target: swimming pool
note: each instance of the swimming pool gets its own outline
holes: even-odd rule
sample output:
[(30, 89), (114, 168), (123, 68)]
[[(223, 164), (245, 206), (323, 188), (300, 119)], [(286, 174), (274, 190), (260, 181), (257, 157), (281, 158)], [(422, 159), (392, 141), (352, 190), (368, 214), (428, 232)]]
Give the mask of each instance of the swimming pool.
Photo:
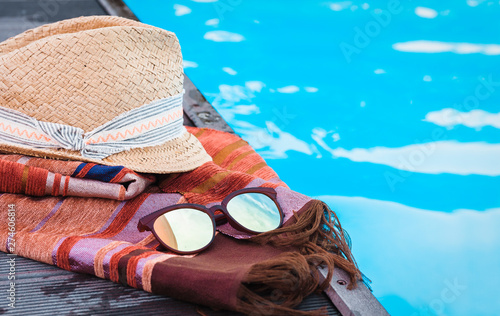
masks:
[(334, 209), (353, 240), (353, 251), (362, 271), (373, 281), (374, 294), (392, 315), (497, 315), (500, 311), (497, 286), (500, 282), (500, 94), (500, 2), (471, 0), (437, 2), (433, 1), (291, 1), (235, 0), (151, 1), (125, 0), (141, 21), (174, 31), (179, 38), (183, 50), (185, 71), (236, 132), (249, 142), (294, 190), (322, 199)]

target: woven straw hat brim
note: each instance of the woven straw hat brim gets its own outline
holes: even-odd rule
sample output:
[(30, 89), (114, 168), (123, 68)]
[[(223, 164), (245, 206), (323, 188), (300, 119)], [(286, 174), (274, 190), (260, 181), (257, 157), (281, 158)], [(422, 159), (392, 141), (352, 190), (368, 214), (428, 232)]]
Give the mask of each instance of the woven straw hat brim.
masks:
[(162, 145), (133, 149), (112, 155), (102, 160), (85, 158), (81, 156), (79, 152), (64, 149), (52, 150), (41, 150), (23, 146), (4, 144), (0, 144), (0, 152), (12, 153), (32, 156), (44, 158), (50, 158), (66, 160), (75, 160), (113, 166), (124, 166), (136, 172), (161, 174), (183, 172), (190, 171), (212, 159), (205, 151), (201, 144), (195, 136), (187, 132), (182, 136)]
[[(183, 76), (182, 57), (177, 37), (173, 33), (137, 22), (121, 18), (105, 16), (95, 16), (72, 19), (46, 25), (27, 31), (0, 44), (0, 105), (22, 112), (38, 120), (74, 126), (89, 132), (125, 112), (160, 99), (166, 98), (182, 93)], [(182, 136), (158, 146), (132, 149), (99, 160), (83, 157), (78, 151), (41, 149), (0, 142), (0, 150), (34, 156), (85, 161), (108, 165), (122, 165), (138, 172), (159, 173), (171, 173), (192, 170), (211, 159), (197, 139), (186, 131)]]

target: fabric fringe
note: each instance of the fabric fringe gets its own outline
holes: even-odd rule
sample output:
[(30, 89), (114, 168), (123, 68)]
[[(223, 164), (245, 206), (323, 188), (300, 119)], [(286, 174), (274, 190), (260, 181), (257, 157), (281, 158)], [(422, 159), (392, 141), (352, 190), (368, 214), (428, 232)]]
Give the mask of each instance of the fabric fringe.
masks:
[[(262, 244), (268, 243), (277, 247), (287, 247), (292, 250), (271, 259), (253, 266), (243, 280), (238, 293), (238, 311), (251, 315), (326, 315), (326, 308), (313, 311), (301, 311), (292, 309), (306, 297), (315, 291), (319, 292), (327, 288), (333, 276), (333, 272), (335, 265), (348, 273), (351, 278), (347, 288), (352, 289), (357, 286), (357, 281), (362, 279), (362, 275), (358, 268), (350, 251), (349, 238), (341, 226), (336, 215), (323, 201), (313, 200), (306, 204), (300, 212), (300, 216), (295, 213), (293, 223), (270, 232), (264, 233), (251, 238), (252, 241)], [(319, 265), (328, 268), (327, 276), (323, 281), (318, 270)]]

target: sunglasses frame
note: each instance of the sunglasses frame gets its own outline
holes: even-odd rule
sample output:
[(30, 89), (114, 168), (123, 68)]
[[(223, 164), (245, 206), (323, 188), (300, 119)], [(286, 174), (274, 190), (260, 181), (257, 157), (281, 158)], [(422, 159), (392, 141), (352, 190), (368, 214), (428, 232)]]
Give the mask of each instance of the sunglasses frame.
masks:
[[(255, 235), (261, 233), (246, 228), (237, 222), (230, 214), (227, 209), (227, 205), (231, 199), (239, 195), (247, 193), (258, 193), (263, 194), (270, 198), (276, 205), (280, 215), (280, 222), (277, 228), (282, 226), (284, 217), (284, 213), (277, 200), (277, 193), (273, 188), (259, 187), (254, 188), (247, 188), (238, 190), (231, 193), (220, 203), (209, 208), (202, 205), (189, 203), (177, 204), (156, 211), (140, 219), (137, 227), (140, 232), (151, 231), (160, 244), (167, 249), (175, 253), (184, 255), (198, 253), (204, 250), (210, 246), (214, 239), (217, 227), (217, 223), (226, 220), (231, 226), (240, 231)], [(212, 221), (213, 229), (213, 234), (209, 243), (204, 247), (194, 251), (179, 251), (165, 244), (158, 236), (154, 228), (154, 224), (157, 218), (166, 213), (172, 211), (184, 208), (191, 208), (207, 213)], [(215, 214), (218, 210), (222, 213)]]

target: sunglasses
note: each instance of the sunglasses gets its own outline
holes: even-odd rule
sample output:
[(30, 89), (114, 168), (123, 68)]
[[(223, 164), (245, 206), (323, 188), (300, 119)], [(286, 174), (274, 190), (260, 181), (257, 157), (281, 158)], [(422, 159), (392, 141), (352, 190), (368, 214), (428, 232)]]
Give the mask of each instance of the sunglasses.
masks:
[(280, 227), (283, 222), (283, 212), (276, 199), (277, 193), (273, 188), (248, 188), (235, 191), (229, 195), (218, 205), (207, 208), (202, 205), (188, 203), (175, 205), (161, 209), (140, 219), (138, 226), (139, 231), (151, 231), (162, 246), (171, 251), (180, 254), (193, 254), (204, 250), (212, 243), (215, 236), (216, 226), (228, 223), (237, 230), (251, 234), (257, 234), (270, 231)]

